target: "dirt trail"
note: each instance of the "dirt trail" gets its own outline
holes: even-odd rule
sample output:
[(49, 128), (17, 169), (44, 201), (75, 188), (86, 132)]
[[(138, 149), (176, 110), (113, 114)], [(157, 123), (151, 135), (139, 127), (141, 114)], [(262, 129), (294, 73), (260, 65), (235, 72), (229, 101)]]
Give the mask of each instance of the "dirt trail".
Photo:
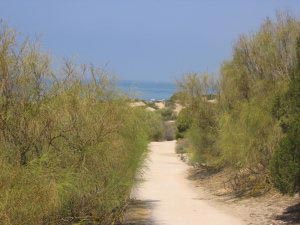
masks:
[[(150, 145), (150, 152), (145, 171), (143, 177), (144, 181), (134, 190), (133, 195), (140, 208), (141, 204), (144, 211), (138, 212), (135, 208), (135, 216), (142, 216), (144, 221), (133, 220), (126, 224), (132, 224), (179, 225), (239, 225), (244, 224), (242, 221), (210, 204), (209, 200), (205, 200), (205, 196), (201, 196), (192, 182), (186, 179), (188, 168), (186, 164), (179, 159), (175, 153), (175, 141), (168, 141), (164, 142), (152, 142)], [(149, 215), (149, 220), (144, 220), (148, 211)]]

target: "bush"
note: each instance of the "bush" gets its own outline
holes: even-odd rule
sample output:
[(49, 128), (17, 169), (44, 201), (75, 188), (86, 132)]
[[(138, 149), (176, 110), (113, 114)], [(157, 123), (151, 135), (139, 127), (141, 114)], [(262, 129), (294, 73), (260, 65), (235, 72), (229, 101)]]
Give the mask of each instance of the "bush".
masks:
[(29, 42), (18, 44), (15, 32), (3, 25), (0, 31), (0, 165), (0, 224), (62, 224), (85, 223), (112, 224), (119, 219), (130, 193), (136, 171), (147, 148), (148, 139), (152, 128), (147, 121), (148, 117), (138, 109), (130, 107), (127, 101), (115, 87), (113, 78), (105, 73), (101, 69), (90, 66), (83, 65), (79, 67), (70, 61), (65, 61), (62, 69), (56, 72), (51, 68), (50, 57), (39, 50), (38, 45)]
[(170, 141), (175, 139), (175, 122), (173, 121), (165, 121), (164, 124), (164, 140)]
[(258, 165), (263, 165), (266, 170), (270, 159), (271, 159), (274, 149), (278, 145), (278, 141), (281, 137), (281, 133), (279, 128), (266, 107), (266, 102), (264, 101), (270, 102), (268, 98), (258, 103), (257, 99), (250, 102), (246, 102), (239, 104), (233, 113), (226, 113), (219, 117), (219, 137), (217, 143), (221, 152), (222, 160), (228, 165), (238, 168), (256, 167)]
[(187, 137), (192, 147), (188, 149), (193, 161), (211, 163), (215, 160), (212, 158), (218, 157), (219, 152), (217, 146), (215, 145), (218, 132), (217, 127), (217, 118), (218, 113), (216, 104), (208, 102), (206, 96), (215, 89), (215, 84), (211, 77), (207, 74), (188, 74), (183, 77), (182, 81), (178, 82), (183, 103), (185, 104), (186, 108), (181, 111), (176, 122), (177, 126), (177, 138)]
[[(193, 161), (204, 163), (210, 166), (230, 166), (237, 172), (245, 170), (250, 171), (246, 177), (250, 179), (253, 175), (260, 178), (250, 184), (258, 187), (267, 186), (271, 179), (276, 187), (283, 193), (294, 193), (299, 192), (300, 168), (300, 155), (299, 151), (300, 127), (300, 43), (298, 39), (300, 35), (300, 23), (288, 14), (278, 14), (276, 21), (266, 20), (257, 32), (250, 35), (242, 35), (234, 46), (232, 59), (223, 63), (221, 70), (220, 82), (213, 82), (210, 75), (189, 74), (184, 76), (178, 84), (180, 94), (178, 96), (186, 108), (177, 118), (177, 138), (187, 138), (190, 144), (188, 148)], [(212, 97), (217, 101), (209, 101)]]
[(183, 138), (187, 130), (191, 127), (192, 123), (192, 116), (190, 112), (189, 113), (189, 109), (185, 108), (186, 109), (182, 109), (178, 116), (176, 120), (176, 129), (177, 127), (176, 135), (176, 139)]
[(164, 108), (157, 111), (160, 112), (163, 120), (164, 121), (174, 120), (175, 118), (175, 116), (173, 110), (170, 108)]
[(149, 139), (153, 141), (161, 141), (163, 138), (164, 134), (164, 130), (162, 118), (160, 114), (156, 111), (153, 112), (142, 109), (141, 110), (141, 117), (143, 120), (147, 125), (148, 129)]
[(176, 149), (176, 153), (179, 154), (184, 154), (188, 152), (188, 149), (189, 145), (187, 139), (179, 139), (178, 141), (177, 139)]
[(271, 169), (274, 185), (282, 192), (292, 194), (296, 193), (300, 191), (300, 32), (297, 41), (297, 59), (295, 63), (295, 67), (293, 71), (291, 71), (291, 78), (289, 82), (289, 86), (287, 92), (281, 97), (283, 98), (276, 99), (278, 104), (274, 104), (274, 108), (273, 112), (280, 121), (280, 123), (284, 136), (281, 141), (274, 154), (271, 163)]

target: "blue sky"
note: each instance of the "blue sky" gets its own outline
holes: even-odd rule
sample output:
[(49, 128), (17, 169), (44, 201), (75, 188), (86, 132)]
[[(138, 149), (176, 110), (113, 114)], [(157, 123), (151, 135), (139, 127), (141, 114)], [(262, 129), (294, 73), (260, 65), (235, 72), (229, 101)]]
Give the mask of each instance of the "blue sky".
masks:
[(196, 72), (205, 71), (217, 74), (222, 61), (229, 58), (231, 54), (232, 45), (241, 33), (255, 32), (265, 17), (275, 18), (276, 10), (290, 10), (295, 17), (300, 18), (300, 0), (189, 0), (75, 0), (0, 0), (0, 17), (11, 26), (15, 28), (23, 34), (31, 37), (40, 36), (45, 49), (57, 58), (66, 57), (74, 57), (80, 62), (90, 62), (96, 65), (104, 66), (121, 79), (130, 80), (171, 81), (185, 72)]

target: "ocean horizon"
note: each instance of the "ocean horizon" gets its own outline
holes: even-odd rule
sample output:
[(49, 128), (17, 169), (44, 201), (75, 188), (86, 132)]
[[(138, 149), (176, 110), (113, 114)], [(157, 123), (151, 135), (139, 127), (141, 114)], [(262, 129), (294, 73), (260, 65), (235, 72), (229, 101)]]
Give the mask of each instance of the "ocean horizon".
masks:
[(170, 98), (175, 92), (176, 91), (176, 87), (175, 83), (170, 82), (166, 82), (144, 81), (137, 81), (127, 80), (123, 80), (116, 83), (118, 87), (132, 98), (135, 98), (144, 100), (148, 101), (153, 100), (166, 100)]

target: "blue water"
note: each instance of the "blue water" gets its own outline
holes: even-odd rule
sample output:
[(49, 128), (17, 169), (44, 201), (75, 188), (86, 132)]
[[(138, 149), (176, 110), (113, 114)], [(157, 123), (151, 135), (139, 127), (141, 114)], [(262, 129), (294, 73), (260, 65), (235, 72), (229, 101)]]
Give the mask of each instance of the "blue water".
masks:
[(130, 97), (135, 98), (146, 100), (164, 100), (169, 99), (176, 90), (176, 88), (175, 84), (171, 83), (164, 82), (132, 81), (122, 81), (118, 82), (118, 87), (122, 90), (126, 92)]

